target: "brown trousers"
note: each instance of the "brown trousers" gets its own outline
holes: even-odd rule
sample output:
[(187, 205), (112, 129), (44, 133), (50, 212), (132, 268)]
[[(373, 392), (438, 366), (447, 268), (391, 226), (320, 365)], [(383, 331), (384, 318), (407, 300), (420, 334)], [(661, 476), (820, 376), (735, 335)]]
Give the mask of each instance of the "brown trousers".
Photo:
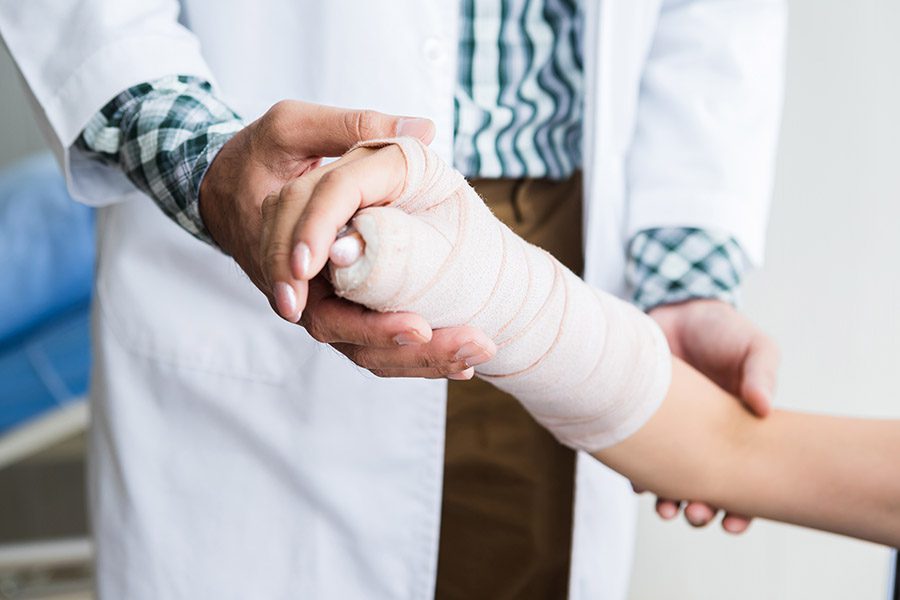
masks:
[[(443, 501), (436, 594), (438, 600), (564, 599), (567, 595), (574, 495), (575, 452), (559, 444), (548, 432), (536, 424), (515, 399), (478, 380), (449, 383)], [(525, 179), (475, 180), (471, 182), (497, 217), (524, 239), (547, 250), (578, 274), (583, 268), (581, 217), (582, 197), (580, 173), (565, 181)]]

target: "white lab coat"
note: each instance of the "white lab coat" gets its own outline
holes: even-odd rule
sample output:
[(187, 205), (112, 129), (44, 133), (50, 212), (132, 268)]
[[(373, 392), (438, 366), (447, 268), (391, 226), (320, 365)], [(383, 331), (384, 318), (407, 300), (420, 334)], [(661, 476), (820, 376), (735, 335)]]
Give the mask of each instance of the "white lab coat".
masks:
[[(90, 485), (101, 597), (110, 599), (283, 598), (428, 598), (433, 596), (441, 495), (445, 389), (443, 382), (376, 379), (278, 318), (231, 260), (185, 234), (113, 169), (90, 162), (68, 149), (90, 117), (114, 95), (133, 84), (176, 72), (214, 79), (226, 100), (249, 121), (281, 97), (432, 118), (438, 127), (434, 147), (445, 157), (451, 156), (458, 3), (444, 0), (236, 0), (228, 2), (157, 0), (0, 0), (0, 31), (29, 87), (42, 121), (66, 168), (71, 190), (82, 201), (101, 206), (95, 312)], [(587, 118), (585, 136), (587, 281), (623, 294), (624, 242), (639, 229), (664, 225), (709, 227), (731, 231), (754, 262), (761, 259), (779, 109), (785, 10), (781, 0), (587, 0), (584, 5), (587, 33)], [(626, 593), (633, 540), (634, 502), (627, 482), (582, 456), (578, 462), (571, 598), (622, 599)]]

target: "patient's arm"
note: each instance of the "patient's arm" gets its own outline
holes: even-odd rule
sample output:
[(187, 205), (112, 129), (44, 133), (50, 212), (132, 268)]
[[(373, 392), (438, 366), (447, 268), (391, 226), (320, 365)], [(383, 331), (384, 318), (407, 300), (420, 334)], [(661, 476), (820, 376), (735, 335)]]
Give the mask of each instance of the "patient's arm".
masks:
[[(900, 544), (900, 421), (856, 419), (776, 411), (764, 420), (751, 415), (739, 402), (679, 359), (673, 358), (672, 373), (667, 393), (657, 411), (639, 429), (618, 443), (591, 454), (638, 485), (666, 497), (691, 497), (735, 512), (831, 531), (896, 546)], [(344, 266), (354, 263), (364, 251), (365, 243), (355, 232), (339, 240), (332, 251), (333, 260)], [(559, 398), (562, 403), (572, 398)]]
[(893, 546), (900, 546), (900, 421), (857, 419), (776, 411), (763, 421), (751, 415), (734, 399), (681, 361), (674, 359), (672, 384), (658, 412), (632, 436), (614, 446), (594, 453), (595, 457), (638, 484), (664, 496), (697, 498), (732, 511), (849, 535)]
[[(380, 311), (410, 310), (424, 316), (433, 326), (474, 324), (491, 336), (498, 349), (494, 360), (475, 367), (475, 374), (517, 397), (526, 409), (565, 444), (588, 451), (638, 484), (665, 496), (696, 498), (741, 514), (750, 514), (900, 545), (900, 422), (878, 422), (777, 412), (761, 422), (745, 411), (738, 402), (681, 362), (672, 359), (662, 333), (651, 319), (615, 297), (592, 289), (546, 253), (524, 242), (496, 220), (465, 181), (418, 141), (403, 139), (377, 143), (400, 164), (406, 163), (407, 181), (375, 196), (386, 206), (365, 208), (352, 221), (358, 233), (332, 249), (332, 280), (337, 294)], [(358, 189), (354, 203), (352, 189), (343, 194), (355, 205), (368, 196)], [(363, 168), (371, 177), (385, 172)]]

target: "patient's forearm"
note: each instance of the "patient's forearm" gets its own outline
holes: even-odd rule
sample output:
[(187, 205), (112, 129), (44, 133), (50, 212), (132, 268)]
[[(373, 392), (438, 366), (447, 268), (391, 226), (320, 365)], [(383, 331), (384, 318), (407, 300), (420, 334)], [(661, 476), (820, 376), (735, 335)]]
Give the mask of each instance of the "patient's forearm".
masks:
[(517, 398), (538, 422), (549, 429), (563, 443), (576, 448), (604, 449), (630, 436), (650, 418), (664, 398), (669, 383), (670, 353), (664, 334), (650, 317), (617, 297), (592, 288), (545, 251), (524, 241), (495, 217), (465, 179), (418, 140), (403, 138), (392, 141), (368, 142), (363, 145), (385, 147), (406, 163), (407, 180), (389, 206), (369, 207), (359, 212), (351, 224), (365, 243), (360, 260), (332, 262), (331, 279), (337, 295), (377, 311), (410, 312), (423, 316), (433, 328), (464, 325), (482, 330), (498, 349), (492, 360), (474, 366), (474, 374)]
[(628, 439), (612, 447), (595, 453), (595, 457), (640, 485), (664, 496), (703, 500), (735, 513), (752, 515), (836, 532), (896, 546), (900, 544), (900, 422), (845, 418), (776, 411), (764, 420), (752, 416), (735, 400), (685, 364), (675, 359), (672, 383), (664, 404), (646, 425)]
[(900, 539), (900, 424), (776, 413), (761, 423), (734, 400), (677, 360), (670, 386), (671, 357), (663, 334), (651, 319), (612, 295), (593, 290), (544, 251), (529, 245), (500, 223), (463, 179), (421, 142), (405, 138), (369, 143), (391, 152), (406, 165), (406, 183), (382, 206), (369, 206), (352, 220), (360, 239), (356, 259), (331, 264), (332, 281), (338, 295), (378, 311), (409, 311), (423, 316), (434, 327), (466, 325), (482, 329), (499, 349), (493, 361), (476, 366), (475, 374), (517, 397), (526, 409), (562, 442), (579, 449), (598, 450), (594, 455), (641, 485), (669, 497), (705, 500), (734, 512), (762, 516), (897, 544)]

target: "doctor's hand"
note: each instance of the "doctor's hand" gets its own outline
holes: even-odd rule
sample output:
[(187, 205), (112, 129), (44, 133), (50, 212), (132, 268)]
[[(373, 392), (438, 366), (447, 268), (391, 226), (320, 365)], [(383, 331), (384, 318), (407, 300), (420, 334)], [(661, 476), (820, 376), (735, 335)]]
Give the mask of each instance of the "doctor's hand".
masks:
[[(676, 304), (665, 305), (652, 309), (649, 313), (661, 327), (666, 336), (673, 354), (684, 360), (729, 393), (739, 398), (751, 412), (762, 418), (769, 413), (776, 384), (779, 361), (779, 350), (774, 342), (731, 305), (723, 301), (699, 299)], [(685, 517), (694, 526), (703, 526), (713, 520), (719, 510), (704, 503), (689, 502), (685, 508)], [(732, 533), (741, 533), (747, 529), (751, 519), (741, 515), (726, 514), (722, 522), (723, 529)], [(678, 513), (682, 501), (659, 498), (657, 502), (657, 512), (665, 519), (674, 518)]]
[(211, 236), (224, 252), (233, 257), (254, 283), (273, 301), (276, 294), (266, 277), (266, 262), (276, 259), (263, 253), (272, 249), (262, 247), (263, 204), (267, 196), (280, 193), (285, 184), (316, 169), (324, 156), (341, 156), (358, 141), (386, 136), (411, 135), (430, 143), (434, 135), (434, 125), (427, 119), (397, 117), (370, 111), (349, 110), (288, 100), (276, 104), (261, 117), (233, 136), (222, 148), (214, 159), (202, 181), (199, 196), (200, 214)]
[(379, 313), (335, 296), (329, 282), (320, 276), (310, 281), (306, 307), (300, 322), (317, 341), (329, 344), (359, 366), (380, 377), (408, 377), (470, 379), (474, 374), (474, 366), (492, 358), (496, 350), (492, 341), (480, 330), (470, 327), (457, 327), (432, 330), (420, 316), (406, 313)]
[(302, 186), (340, 165), (341, 161), (319, 168), (321, 157), (342, 155), (357, 142), (368, 139), (406, 135), (430, 142), (434, 135), (434, 125), (427, 119), (398, 117), (370, 111), (347, 110), (295, 101), (281, 101), (233, 137), (221, 149), (203, 179), (200, 191), (200, 214), (211, 236), (224, 252), (231, 255), (280, 316), (292, 322), (301, 322), (316, 339), (333, 345), (357, 363), (382, 376), (472, 377), (471, 365), (493, 354), (493, 345), (485, 335), (471, 328), (451, 329), (433, 332), (427, 322), (417, 315), (406, 313), (384, 315), (365, 311), (330, 295), (328, 283), (322, 280), (295, 282), (274, 276), (292, 250), (274, 232), (292, 231), (297, 215), (278, 209), (280, 197), (305, 207), (314, 188)]

